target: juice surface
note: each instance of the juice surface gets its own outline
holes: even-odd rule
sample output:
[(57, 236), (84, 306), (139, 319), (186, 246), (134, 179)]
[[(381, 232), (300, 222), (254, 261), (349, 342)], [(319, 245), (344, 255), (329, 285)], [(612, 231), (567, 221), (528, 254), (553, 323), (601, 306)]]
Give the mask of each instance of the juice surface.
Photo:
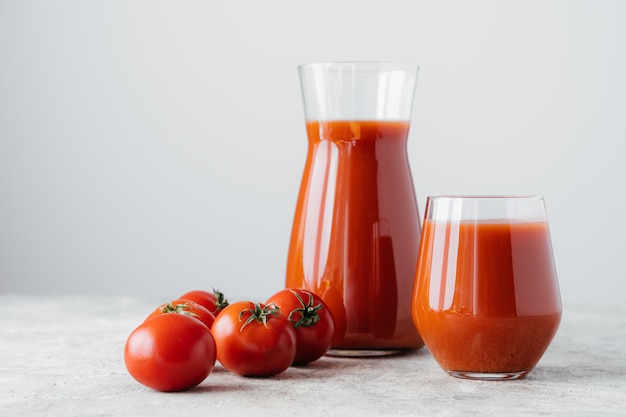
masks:
[(356, 349), (396, 348), (419, 348), (423, 344), (412, 322), (410, 305), (419, 241), (420, 228), (418, 211), (406, 151), (406, 144), (409, 127), (409, 122), (353, 121), (308, 121), (307, 126), (309, 148), (295, 214), (287, 266), (286, 286), (291, 287), (305, 287), (319, 294), (329, 306), (335, 318), (336, 336), (332, 347)]
[(447, 370), (481, 372), (509, 372), (530, 371), (540, 359), (556, 332), (561, 318), (561, 305), (547, 222), (494, 221), (449, 223), (425, 220), (418, 273), (419, 280), (414, 295), (414, 320), (429, 349), (440, 365)]

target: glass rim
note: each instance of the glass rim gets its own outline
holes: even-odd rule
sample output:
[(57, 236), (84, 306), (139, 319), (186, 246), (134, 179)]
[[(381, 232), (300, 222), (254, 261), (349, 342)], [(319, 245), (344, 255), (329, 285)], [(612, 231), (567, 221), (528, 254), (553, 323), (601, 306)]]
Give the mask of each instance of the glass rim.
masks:
[(364, 71), (395, 70), (404, 70), (419, 71), (419, 65), (412, 63), (387, 61), (363, 60), (356, 60), (354, 61), (326, 61), (306, 63), (298, 66), (298, 70), (302, 71), (308, 69), (312, 69), (339, 70), (349, 68), (355, 70)]
[(544, 197), (540, 195), (485, 195), (429, 196), (426, 203), (425, 219), (464, 221), (499, 221), (534, 222), (547, 220)]
[(427, 200), (441, 200), (445, 199), (456, 200), (492, 200), (490, 201), (499, 200), (544, 200), (544, 197), (541, 195), (535, 195), (532, 194), (528, 195), (437, 195), (427, 196)]

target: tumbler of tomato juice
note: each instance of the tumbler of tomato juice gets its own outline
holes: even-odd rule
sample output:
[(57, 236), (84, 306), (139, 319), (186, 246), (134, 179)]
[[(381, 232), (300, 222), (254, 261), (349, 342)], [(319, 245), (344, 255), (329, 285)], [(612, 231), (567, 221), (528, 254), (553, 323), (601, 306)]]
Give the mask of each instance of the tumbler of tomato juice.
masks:
[(411, 293), (417, 258), (420, 228), (419, 216), (407, 154), (407, 141), (418, 66), (408, 64), (367, 62), (310, 64), (299, 67), (305, 109), (308, 152), (296, 207), (287, 263), (286, 286), (306, 288), (322, 297), (332, 313), (335, 321), (335, 334), (330, 354), (350, 356), (379, 356), (424, 346), (411, 320)]
[(527, 375), (536, 365), (553, 339), (560, 323), (562, 308), (543, 197), (538, 196), (448, 197), (442, 196), (427, 198), (412, 305), (414, 322), (433, 357), (448, 374), (461, 378), (491, 380), (514, 379)]

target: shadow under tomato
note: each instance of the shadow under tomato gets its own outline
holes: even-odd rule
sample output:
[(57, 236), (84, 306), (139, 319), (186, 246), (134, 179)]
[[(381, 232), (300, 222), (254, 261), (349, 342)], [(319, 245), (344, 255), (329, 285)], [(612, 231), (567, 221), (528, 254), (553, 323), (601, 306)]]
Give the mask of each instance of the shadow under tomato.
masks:
[(369, 368), (374, 367), (379, 363), (394, 360), (404, 360), (428, 355), (428, 350), (423, 349), (405, 350), (392, 355), (373, 357), (350, 357), (324, 356), (317, 360), (306, 365), (292, 366), (283, 372), (274, 376), (262, 377), (241, 376), (228, 370), (218, 363), (205, 381), (187, 392), (192, 393), (215, 393), (253, 390), (258, 386), (270, 381), (324, 380), (335, 377), (339, 374), (363, 367)]
[(257, 385), (272, 381), (292, 380), (308, 379), (309, 380), (329, 378), (347, 367), (353, 367), (359, 364), (354, 361), (349, 361), (345, 364), (339, 364), (335, 361), (327, 361), (324, 357), (314, 362), (300, 366), (292, 366), (283, 372), (272, 376), (243, 376), (230, 371), (220, 365), (216, 365), (212, 372), (207, 379), (197, 386), (185, 392), (192, 393), (227, 392), (253, 390)]
[(235, 384), (213, 383), (207, 380), (199, 385), (185, 392), (189, 394), (200, 394), (213, 393), (215, 394), (233, 392), (239, 392), (247, 390), (250, 387), (247, 387), (243, 384)]

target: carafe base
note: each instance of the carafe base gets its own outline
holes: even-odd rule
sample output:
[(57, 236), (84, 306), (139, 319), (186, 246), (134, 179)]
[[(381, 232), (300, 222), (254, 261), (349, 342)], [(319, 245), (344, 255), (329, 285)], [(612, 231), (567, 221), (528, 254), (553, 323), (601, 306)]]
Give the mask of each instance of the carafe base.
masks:
[(449, 375), (457, 378), (475, 380), (491, 381), (512, 380), (518, 379), (522, 378), (527, 375), (529, 371), (511, 372), (496, 372), (492, 373), (460, 371), (453, 371), (449, 370), (446, 371)]
[(326, 356), (337, 357), (367, 358), (376, 357), (381, 357), (399, 355), (406, 353), (409, 350), (405, 349), (343, 349), (331, 348), (326, 354)]

